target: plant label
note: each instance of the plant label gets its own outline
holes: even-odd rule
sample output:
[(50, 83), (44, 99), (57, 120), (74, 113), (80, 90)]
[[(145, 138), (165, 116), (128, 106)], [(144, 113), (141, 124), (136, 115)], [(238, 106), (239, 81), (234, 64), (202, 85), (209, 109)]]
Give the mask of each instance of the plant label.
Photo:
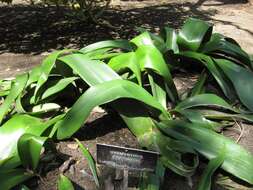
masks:
[(122, 147), (118, 146), (102, 144), (97, 144), (97, 164), (101, 164), (118, 169), (145, 172), (154, 172), (156, 167), (157, 162), (159, 155), (159, 153), (155, 152), (137, 149), (131, 148)]

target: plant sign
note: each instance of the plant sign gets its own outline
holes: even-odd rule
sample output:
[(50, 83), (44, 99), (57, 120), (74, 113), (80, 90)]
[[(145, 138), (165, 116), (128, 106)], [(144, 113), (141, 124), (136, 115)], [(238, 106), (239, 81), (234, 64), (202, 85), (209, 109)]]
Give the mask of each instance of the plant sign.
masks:
[(127, 188), (128, 175), (128, 171), (153, 172), (155, 172), (159, 155), (159, 153), (151, 151), (142, 150), (138, 149), (122, 147), (113, 145), (101, 144), (97, 144), (97, 160), (98, 164), (106, 165), (106, 166), (114, 168), (117, 170), (124, 170), (123, 183), (126, 188)]

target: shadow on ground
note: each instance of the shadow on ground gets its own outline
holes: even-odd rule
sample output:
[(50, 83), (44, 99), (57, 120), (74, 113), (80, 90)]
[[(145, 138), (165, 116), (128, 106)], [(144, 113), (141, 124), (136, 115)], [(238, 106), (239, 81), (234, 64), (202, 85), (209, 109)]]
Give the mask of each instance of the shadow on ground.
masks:
[[(129, 38), (135, 34), (135, 27), (140, 26), (152, 29), (157, 29), (167, 24), (174, 27), (179, 27), (188, 16), (197, 17), (209, 21), (216, 12), (214, 10), (200, 11), (196, 3), (186, 2), (188, 3), (170, 3), (158, 6), (152, 6), (144, 8), (138, 8), (127, 10), (122, 10), (119, 8), (113, 7), (104, 14), (104, 18), (117, 28), (113, 29), (87, 22), (83, 22), (72, 20), (64, 14), (57, 12), (55, 7), (45, 7), (25, 5), (0, 6), (0, 53), (4, 53), (8, 52), (13, 53), (27, 53), (38, 54), (47, 51), (69, 47), (79, 48), (90, 43), (101, 40), (115, 38)], [(66, 13), (67, 9), (63, 12)]]

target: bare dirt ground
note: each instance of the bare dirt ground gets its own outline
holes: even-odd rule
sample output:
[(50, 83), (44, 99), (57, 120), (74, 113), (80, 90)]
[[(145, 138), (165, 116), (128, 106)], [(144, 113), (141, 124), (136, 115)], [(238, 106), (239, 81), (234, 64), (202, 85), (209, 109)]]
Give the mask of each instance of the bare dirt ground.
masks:
[[(70, 20), (59, 13), (52, 7), (45, 7), (31, 6), (24, 3), (15, 2), (13, 6), (0, 5), (0, 78), (10, 77), (29, 69), (35, 65), (40, 63), (44, 56), (53, 50), (65, 48), (81, 48), (88, 44), (101, 40), (115, 38), (130, 38), (136, 34), (135, 27), (138, 26), (145, 27), (155, 32), (165, 25), (169, 25), (173, 27), (179, 28), (188, 17), (194, 17), (203, 19), (214, 24), (214, 30), (231, 37), (238, 41), (241, 46), (250, 54), (253, 54), (253, 6), (245, 0), (154, 0), (125, 1), (114, 0), (112, 6), (105, 14), (105, 19), (111, 23), (115, 28), (113, 29), (88, 23), (82, 23)], [(52, 169), (43, 176), (43, 180), (31, 180), (27, 183), (31, 189), (52, 190), (56, 189), (56, 181), (59, 174), (59, 167), (71, 157), (74, 161), (64, 173), (74, 181), (76, 189), (94, 190), (95, 186), (90, 173), (89, 169), (85, 160), (73, 141), (71, 140), (61, 142), (57, 144), (57, 150), (62, 154), (55, 158), (56, 164)], [(95, 143), (102, 142), (126, 146), (130, 145), (134, 147), (138, 147), (136, 140), (121, 121), (117, 117), (109, 116), (102, 112), (94, 111), (85, 127), (75, 135), (90, 151), (96, 158)], [(186, 190), (191, 189), (187, 180), (168, 171), (165, 184), (162, 189), (179, 190)], [(253, 127), (245, 125), (243, 135), (239, 143), (252, 152), (253, 152)], [(179, 88), (187, 88), (189, 79), (182, 77), (177, 81)], [(202, 172), (201, 166), (199, 172), (193, 178), (193, 190)], [(235, 139), (240, 135), (237, 129), (227, 133)], [(238, 185), (233, 189), (251, 189), (253, 188)], [(217, 185), (214, 189), (220, 189)], [(226, 183), (233, 183), (229, 181)]]

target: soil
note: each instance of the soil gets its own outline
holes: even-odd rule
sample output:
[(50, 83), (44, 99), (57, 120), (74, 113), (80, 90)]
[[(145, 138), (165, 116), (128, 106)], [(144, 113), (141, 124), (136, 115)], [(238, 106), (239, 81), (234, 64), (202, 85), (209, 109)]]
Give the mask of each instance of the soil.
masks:
[[(101, 40), (120, 38), (124, 38), (128, 39), (136, 34), (136, 27), (144, 27), (156, 33), (163, 25), (169, 25), (173, 27), (179, 28), (188, 17), (194, 17), (203, 19), (214, 24), (214, 30), (231, 37), (235, 39), (249, 54), (253, 54), (253, 5), (246, 0), (148, 0), (114, 0), (109, 10), (105, 12), (104, 17), (107, 22), (114, 27), (108, 27), (88, 22), (78, 22), (67, 17), (63, 13), (59, 12), (53, 7), (31, 6), (24, 2), (17, 0), (12, 6), (0, 4), (0, 78), (12, 77), (31, 68), (36, 65), (41, 63), (42, 59), (49, 53), (57, 49), (68, 48), (81, 48), (88, 44)], [(57, 153), (49, 163), (44, 163), (48, 171), (43, 173), (42, 178), (34, 178), (26, 183), (31, 189), (46, 190), (56, 190), (56, 180), (61, 172), (67, 176), (74, 182), (76, 189), (92, 190), (96, 187), (86, 161), (73, 139), (66, 141), (62, 141), (56, 144)], [(109, 115), (100, 109), (95, 109), (92, 113), (87, 123), (74, 137), (78, 138), (86, 148), (87, 147), (96, 160), (95, 146), (97, 142), (123, 146), (138, 147), (135, 137), (129, 131), (121, 120), (116, 115)], [(205, 165), (204, 161), (199, 168), (197, 174), (192, 178), (193, 188), (190, 187), (190, 181), (171, 172), (167, 171), (163, 189), (178, 190), (186, 190), (195, 189), (197, 183)], [(252, 126), (243, 124), (243, 133), (239, 143), (253, 153), (253, 130)], [(177, 87), (184, 90), (195, 81), (194, 77), (189, 76), (185, 77), (179, 76), (176, 80)], [(224, 134), (235, 139), (239, 138), (238, 125), (231, 129)], [(251, 189), (250, 187), (244, 186), (229, 179), (225, 184), (233, 184), (235, 189)], [(102, 179), (112, 171), (99, 166), (98, 171)], [(213, 189), (225, 189), (216, 185)], [(68, 166), (62, 171), (60, 171), (66, 163)]]

